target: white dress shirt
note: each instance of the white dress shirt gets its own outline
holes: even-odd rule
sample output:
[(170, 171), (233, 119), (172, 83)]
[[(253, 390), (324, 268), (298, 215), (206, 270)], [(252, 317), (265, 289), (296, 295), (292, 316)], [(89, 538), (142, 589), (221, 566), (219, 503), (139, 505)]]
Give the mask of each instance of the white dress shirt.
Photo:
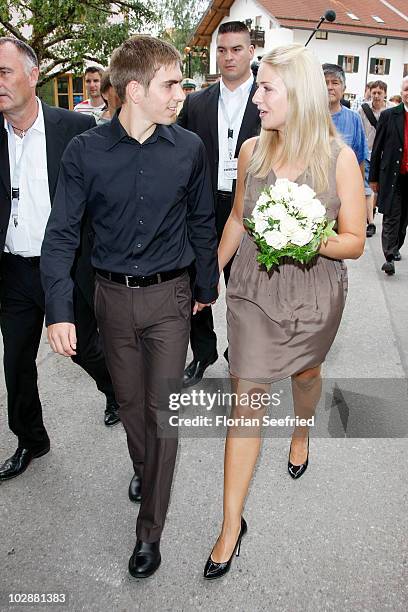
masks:
[[(227, 88), (221, 78), (220, 85), (220, 93), (218, 105), (218, 134), (219, 156), (218, 181), (218, 190), (231, 192), (233, 181), (224, 177), (224, 160), (230, 159), (230, 151), (232, 149), (232, 157), (234, 156), (239, 133), (241, 126), (250, 91), (254, 82), (254, 78), (251, 74), (247, 81), (240, 85), (236, 90), (232, 91)], [(230, 149), (228, 147), (228, 129), (233, 129), (233, 134), (232, 143), (230, 143)], [(223, 110), (223, 103), (224, 107), (225, 113)]]
[[(23, 138), (16, 135), (11, 125), (4, 118), (4, 125), (8, 135), (8, 144), (10, 179), (12, 187), (16, 169), (16, 165), (20, 162), (19, 183), (19, 199), (17, 209), (17, 229), (15, 223), (15, 215), (11, 214), (5, 244), (5, 252), (16, 254), (26, 257), (40, 256), (42, 242), (51, 207), (48, 179), (44, 117), (41, 103), (37, 98), (38, 106), (38, 116)], [(26, 238), (23, 245), (15, 240), (15, 233), (23, 231)], [(14, 244), (18, 244), (17, 249)]]

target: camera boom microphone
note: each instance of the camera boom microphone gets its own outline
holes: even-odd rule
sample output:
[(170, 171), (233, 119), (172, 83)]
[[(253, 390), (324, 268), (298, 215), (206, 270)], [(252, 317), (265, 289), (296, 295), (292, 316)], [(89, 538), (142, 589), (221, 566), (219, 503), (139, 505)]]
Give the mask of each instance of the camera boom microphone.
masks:
[(325, 20), (330, 22), (334, 22), (336, 18), (336, 12), (330, 9), (325, 12), (324, 17)]
[(312, 39), (314, 35), (320, 27), (325, 20), (329, 22), (334, 22), (336, 18), (336, 14), (334, 10), (328, 9), (320, 19), (317, 25), (309, 37), (306, 43), (305, 42), (305, 47), (307, 46)]

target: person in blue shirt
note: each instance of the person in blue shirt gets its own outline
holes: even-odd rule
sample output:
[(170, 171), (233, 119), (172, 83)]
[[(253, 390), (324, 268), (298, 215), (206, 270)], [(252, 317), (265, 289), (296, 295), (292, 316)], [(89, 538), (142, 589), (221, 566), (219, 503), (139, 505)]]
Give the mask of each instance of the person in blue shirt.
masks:
[(347, 108), (341, 104), (341, 100), (344, 94), (346, 86), (345, 75), (344, 71), (340, 65), (324, 63), (323, 70), (327, 86), (329, 99), (329, 106), (333, 122), (337, 130), (343, 138), (346, 143), (352, 148), (355, 153), (364, 179), (364, 165), (365, 161), (368, 157), (368, 147), (365, 133), (362, 121), (358, 113)]

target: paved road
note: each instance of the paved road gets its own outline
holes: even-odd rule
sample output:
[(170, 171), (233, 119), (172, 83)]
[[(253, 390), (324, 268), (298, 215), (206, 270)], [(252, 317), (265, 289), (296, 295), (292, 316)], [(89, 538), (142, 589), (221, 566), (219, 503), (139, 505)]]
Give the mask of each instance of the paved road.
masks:
[[(103, 402), (91, 381), (71, 361), (52, 355), (44, 340), (39, 357), (39, 379), (46, 423), (52, 440), (52, 452), (31, 465), (24, 475), (0, 486), (1, 537), (0, 542), (0, 610), (134, 611), (251, 611), (305, 612), (336, 611), (405, 612), (408, 601), (407, 489), (406, 466), (407, 443), (408, 313), (408, 248), (404, 249), (395, 277), (386, 277), (380, 270), (382, 262), (379, 235), (369, 240), (364, 257), (349, 264), (350, 287), (347, 306), (340, 330), (324, 369), (329, 388), (319, 409), (319, 433), (311, 441), (309, 470), (299, 482), (291, 481), (286, 471), (288, 444), (287, 437), (266, 437), (245, 511), (249, 531), (229, 576), (212, 584), (202, 580), (202, 570), (219, 527), (222, 499), (223, 439), (182, 437), (171, 504), (162, 545), (163, 567), (150, 579), (138, 582), (127, 575), (127, 562), (134, 545), (134, 526), (137, 508), (127, 500), (127, 486), (132, 474), (122, 426), (107, 430), (102, 424)], [(67, 593), (68, 605), (7, 606), (9, 592)], [(0, 449), (2, 459), (14, 451), (15, 442), (6, 425), (4, 384), (1, 380)], [(215, 309), (221, 349), (225, 347), (224, 303), (221, 299)], [(224, 378), (228, 372), (222, 357), (207, 373), (212, 377)]]

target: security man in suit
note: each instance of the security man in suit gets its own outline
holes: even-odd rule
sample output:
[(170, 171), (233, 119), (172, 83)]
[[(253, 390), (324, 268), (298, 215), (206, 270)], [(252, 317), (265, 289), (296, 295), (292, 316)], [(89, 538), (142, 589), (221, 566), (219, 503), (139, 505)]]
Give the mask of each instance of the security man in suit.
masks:
[[(210, 163), (212, 183), (214, 193), (217, 231), (219, 241), (232, 208), (234, 182), (236, 178), (237, 160), (240, 148), (244, 141), (258, 134), (260, 130), (260, 118), (256, 105), (251, 102), (256, 89), (255, 80), (250, 67), (254, 56), (254, 47), (251, 43), (249, 31), (244, 23), (237, 21), (231, 21), (220, 24), (217, 37), (217, 62), (221, 75), (221, 80), (212, 86), (187, 96), (177, 121), (179, 125), (199, 135), (204, 142)], [(201, 380), (207, 367), (216, 361), (218, 355), (211, 308), (206, 308), (192, 318), (190, 340), (194, 359), (185, 369), (183, 385), (187, 387), (195, 384)], [(232, 260), (224, 270), (224, 279), (227, 284)], [(227, 351), (223, 354), (227, 359)]]
[(408, 222), (408, 77), (403, 78), (401, 94), (403, 101), (400, 105), (383, 111), (379, 119), (371, 156), (369, 180), (371, 188), (378, 194), (378, 211), (383, 214), (382, 235), (382, 248), (386, 260), (381, 269), (388, 275), (395, 274), (395, 262), (401, 259), (399, 250), (404, 244)]
[[(44, 312), (44, 295), (40, 278), (40, 251), (58, 175), (61, 156), (66, 146), (74, 136), (96, 125), (93, 118), (43, 104), (36, 97), (35, 92), (39, 71), (37, 58), (32, 48), (16, 38), (2, 37), (0, 41), (0, 274), (0, 322), (4, 346), (4, 367), (8, 398), (9, 427), (18, 438), (18, 447), (15, 453), (0, 466), (0, 482), (17, 476), (27, 468), (32, 459), (46, 454), (50, 448), (50, 441), (43, 422), (41, 404), (38, 392), (36, 358), (43, 328)], [(99, 387), (103, 386), (106, 391), (113, 388), (101, 352), (103, 381), (96, 380)], [(79, 359), (80, 365), (89, 372), (92, 366), (84, 368), (84, 359)]]

